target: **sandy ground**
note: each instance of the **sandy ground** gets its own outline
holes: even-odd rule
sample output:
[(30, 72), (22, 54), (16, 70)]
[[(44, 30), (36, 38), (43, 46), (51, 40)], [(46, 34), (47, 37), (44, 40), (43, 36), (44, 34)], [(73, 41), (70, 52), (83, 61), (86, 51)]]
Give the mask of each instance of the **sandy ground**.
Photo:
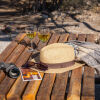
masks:
[[(13, 10), (11, 10), (1, 9), (0, 16), (0, 29), (3, 29), (5, 24), (6, 24), (12, 28), (15, 32), (15, 33), (13, 31), (13, 35), (17, 36), (16, 35), (18, 34), (15, 34), (17, 30), (18, 32), (16, 33), (23, 32), (25, 29), (25, 27), (34, 27), (34, 25), (38, 25), (36, 26), (41, 27), (49, 28), (50, 31), (55, 31), (57, 33), (70, 33), (74, 34), (72, 33), (79, 34), (98, 34), (99, 36), (100, 32), (100, 11), (99, 13), (92, 11), (85, 11), (81, 14), (80, 15), (78, 14), (71, 14), (73, 15), (62, 13), (58, 14), (60, 13), (56, 11), (52, 13), (51, 12), (52, 16), (48, 16), (47, 14), (43, 14), (39, 13), (32, 15), (25, 15), (23, 16), (17, 15), (15, 11)], [(5, 49), (2, 48), (4, 48), (10, 43), (9, 36), (8, 34), (0, 32), (0, 52)]]

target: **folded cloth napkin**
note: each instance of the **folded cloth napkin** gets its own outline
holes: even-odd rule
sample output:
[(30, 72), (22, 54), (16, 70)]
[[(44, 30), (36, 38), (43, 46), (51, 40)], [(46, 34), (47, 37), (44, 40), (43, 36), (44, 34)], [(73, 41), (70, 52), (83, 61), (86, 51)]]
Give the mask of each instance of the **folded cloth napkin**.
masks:
[(87, 65), (96, 69), (98, 75), (99, 73), (100, 75), (100, 45), (94, 43), (88, 42), (79, 41), (75, 40), (70, 41), (66, 42), (68, 44), (74, 47), (76, 60), (81, 61), (82, 61), (87, 64)]

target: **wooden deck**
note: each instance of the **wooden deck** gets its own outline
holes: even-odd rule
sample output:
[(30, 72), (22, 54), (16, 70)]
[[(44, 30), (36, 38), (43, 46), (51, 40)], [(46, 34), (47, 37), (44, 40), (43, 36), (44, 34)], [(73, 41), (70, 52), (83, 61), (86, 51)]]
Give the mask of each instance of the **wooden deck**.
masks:
[[(43, 79), (38, 81), (23, 82), (21, 78), (21, 76), (16, 79), (12, 79), (7, 76), (1, 71), (0, 72), (0, 100), (95, 100), (95, 78), (94, 69), (86, 66), (83, 66), (81, 67), (71, 71), (60, 74), (47, 74), (41, 73), (41, 75)], [(32, 53), (27, 52), (28, 48), (27, 44), (31, 41), (26, 37), (24, 37), (23, 41), (26, 41), (26, 44), (22, 42), (21, 41), (22, 34), (19, 34), (16, 38), (0, 55), (0, 61), (4, 61), (7, 63), (8, 63), (12, 62), (16, 64), (16, 66), (20, 67), (30, 58), (31, 54)], [(57, 34), (51, 34), (51, 36), (47, 43), (41, 43), (43, 42), (39, 41), (38, 37), (35, 37), (33, 41), (37, 46), (37, 47), (39, 50), (46, 45), (57, 42), (64, 42), (70, 40), (77, 40), (95, 42), (95, 35), (91, 34), (85, 35), (87, 34), (79, 34), (81, 35), (73, 34), (61, 34), (63, 35)], [(84, 72), (82, 75), (82, 71), (84, 68)]]

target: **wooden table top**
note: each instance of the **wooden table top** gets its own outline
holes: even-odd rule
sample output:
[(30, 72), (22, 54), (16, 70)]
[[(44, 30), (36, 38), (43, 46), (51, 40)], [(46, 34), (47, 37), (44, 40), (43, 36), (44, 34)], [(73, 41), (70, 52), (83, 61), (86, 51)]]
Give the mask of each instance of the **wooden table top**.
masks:
[[(94, 69), (86, 66), (83, 66), (74, 70), (59, 74), (47, 74), (41, 73), (41, 75), (43, 79), (38, 81), (34, 81), (26, 82), (22, 81), (21, 76), (20, 76), (16, 79), (12, 79), (7, 76), (2, 72), (4, 71), (0, 71), (0, 100), (95, 100), (95, 78)], [(19, 34), (16, 38), (0, 55), (0, 61), (3, 61), (7, 63), (15, 63), (16, 66), (20, 67), (30, 58), (31, 54), (30, 52), (27, 52), (28, 48), (27, 44), (31, 41), (26, 37), (23, 37), (23, 34)], [(49, 44), (57, 42), (64, 42), (70, 40), (77, 40), (95, 42), (95, 35), (93, 34), (70, 34), (61, 34), (63, 35), (57, 34), (51, 34), (51, 36), (49, 40), (47, 42), (43, 43), (40, 41), (39, 40), (37, 36), (33, 39), (33, 41), (37, 46), (38, 50), (39, 50), (43, 47)], [(84, 68), (84, 72), (82, 75), (82, 71)], [(21, 42), (22, 37), (24, 38)], [(25, 41), (26, 41), (26, 43), (22, 42)]]

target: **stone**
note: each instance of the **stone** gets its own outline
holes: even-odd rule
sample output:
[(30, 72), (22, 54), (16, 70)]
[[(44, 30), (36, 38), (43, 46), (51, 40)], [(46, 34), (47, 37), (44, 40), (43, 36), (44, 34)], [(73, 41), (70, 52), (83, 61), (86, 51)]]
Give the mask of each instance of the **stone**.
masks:
[(44, 14), (42, 14), (42, 17), (45, 19), (49, 18), (48, 17), (48, 15)]
[(48, 18), (48, 21), (51, 21), (51, 18)]
[(53, 11), (51, 14), (55, 16), (56, 15), (58, 14), (58, 11)]

